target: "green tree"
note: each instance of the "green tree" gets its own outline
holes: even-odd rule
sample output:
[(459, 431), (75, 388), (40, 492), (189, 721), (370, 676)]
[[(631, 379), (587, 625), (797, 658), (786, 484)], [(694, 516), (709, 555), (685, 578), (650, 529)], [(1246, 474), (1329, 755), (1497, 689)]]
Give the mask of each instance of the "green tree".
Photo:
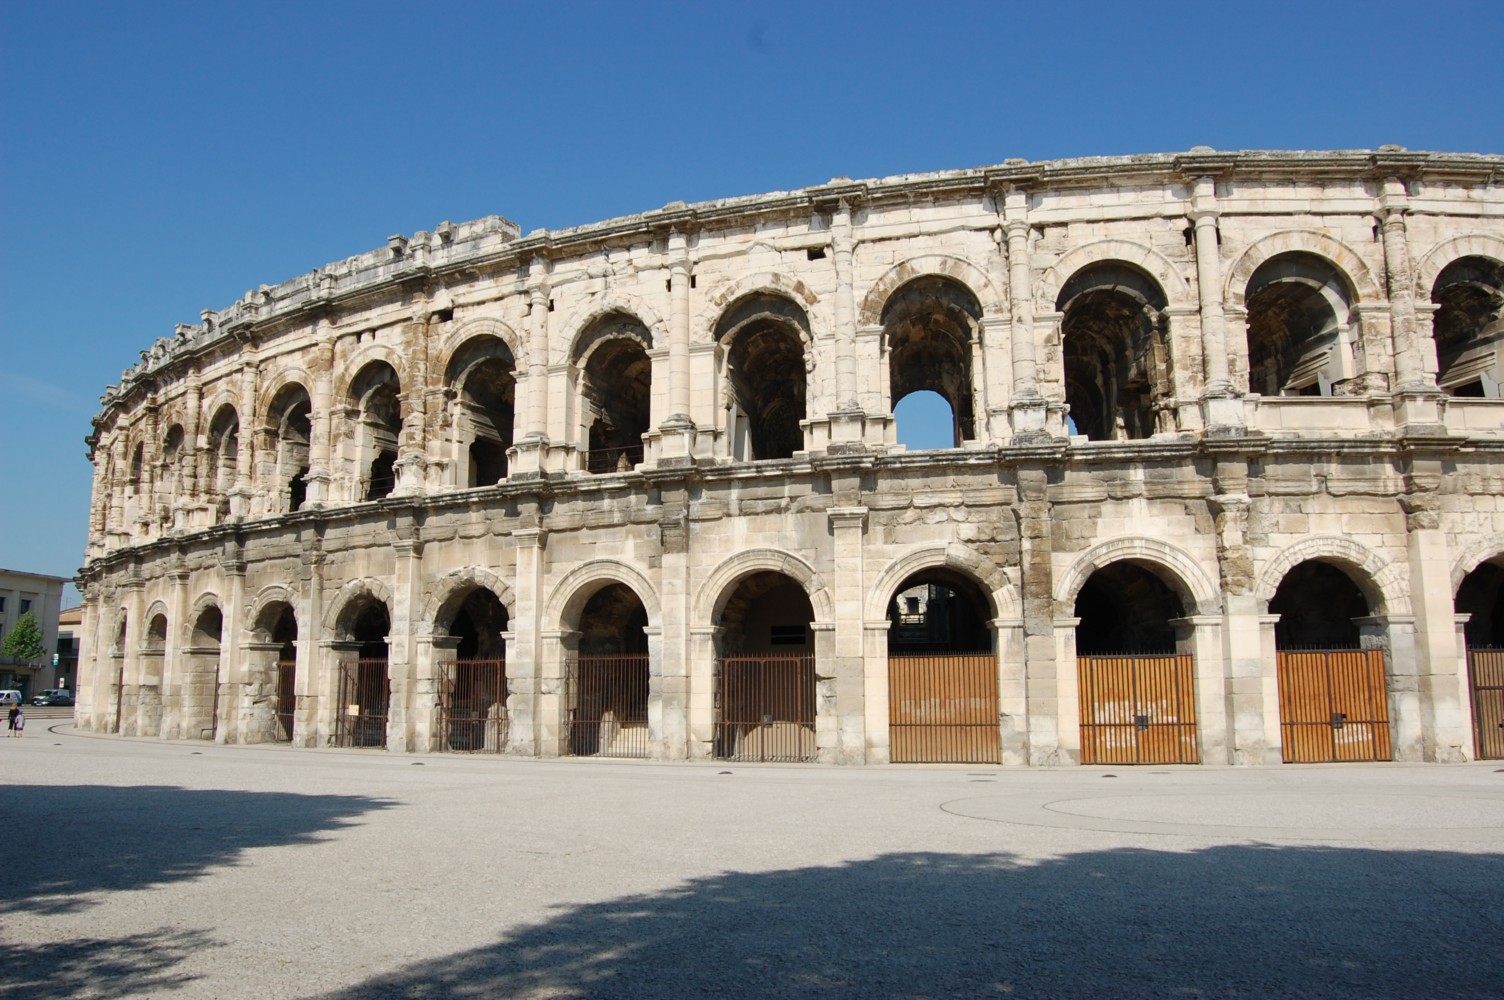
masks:
[(16, 625), (0, 642), (0, 653), (24, 661), (34, 661), (43, 657), (46, 652), (43, 633), (34, 613), (27, 611), (18, 621)]

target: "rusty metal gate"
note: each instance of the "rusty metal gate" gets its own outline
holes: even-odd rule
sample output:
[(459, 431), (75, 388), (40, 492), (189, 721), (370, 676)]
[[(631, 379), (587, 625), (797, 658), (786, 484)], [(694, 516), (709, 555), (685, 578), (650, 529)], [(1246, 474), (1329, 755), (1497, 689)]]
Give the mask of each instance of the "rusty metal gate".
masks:
[(293, 733), (294, 724), (296, 664), (294, 660), (282, 659), (277, 662), (276, 739), (283, 742), (291, 741)]
[(993, 653), (963, 654), (889, 655), (889, 706), (890, 760), (895, 763), (1001, 763), (998, 705), (998, 659)]
[(509, 719), (506, 702), (508, 692), (505, 659), (468, 659), (441, 661), (436, 664), (440, 697), (440, 751), (504, 753), (509, 740)]
[(1473, 700), (1473, 714), (1476, 740), (1475, 751), (1478, 759), (1504, 759), (1504, 649), (1480, 649), (1468, 649), (1467, 655), (1470, 684)]
[(341, 747), (384, 747), (390, 698), (387, 660), (383, 658), (343, 660), (339, 663), (340, 697), (336, 707), (335, 745)]
[(1137, 764), (1200, 763), (1200, 757), (1194, 689), (1194, 660), (1189, 654), (1145, 655), (1128, 654), (1117, 656), (1085, 656), (1077, 658), (1082, 764)]
[(816, 758), (815, 725), (815, 662), (813, 654), (720, 657), (718, 663), (716, 693), (717, 718), (715, 756), (726, 760), (795, 762), (812, 761)]
[(649, 660), (647, 654), (577, 656), (566, 662), (566, 675), (568, 682), (568, 737), (565, 745), (569, 754), (580, 756), (625, 757), (648, 757), (650, 749), (648, 720)]
[(1386, 761), (1392, 759), (1383, 650), (1294, 650), (1277, 652), (1277, 665), (1283, 762), (1314, 762)]

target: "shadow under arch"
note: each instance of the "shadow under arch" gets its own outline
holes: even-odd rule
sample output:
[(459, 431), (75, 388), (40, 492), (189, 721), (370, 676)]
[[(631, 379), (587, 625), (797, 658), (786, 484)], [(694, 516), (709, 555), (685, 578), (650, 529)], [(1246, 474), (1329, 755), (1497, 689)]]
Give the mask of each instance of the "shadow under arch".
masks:
[(1358, 542), (1344, 536), (1313, 536), (1291, 544), (1271, 558), (1259, 575), (1254, 590), (1261, 612), (1265, 614), (1286, 575), (1296, 566), (1307, 561), (1332, 562), (1347, 573), (1366, 599), (1371, 615), (1410, 615), (1410, 600), (1401, 570)]
[(1126, 537), (1102, 542), (1083, 553), (1057, 579), (1055, 601), (1058, 614), (1070, 615), (1081, 590), (1095, 571), (1128, 559), (1149, 569), (1179, 597), (1187, 613), (1214, 614), (1220, 612), (1220, 591), (1192, 557), (1182, 549), (1158, 538)]
[(747, 549), (722, 561), (705, 579), (696, 596), (694, 622), (707, 626), (719, 621), (726, 605), (733, 595), (735, 585), (743, 578), (762, 571), (774, 572), (788, 577), (801, 585), (810, 601), (816, 623), (833, 621), (834, 601), (823, 579), (811, 565), (792, 553), (772, 548)]

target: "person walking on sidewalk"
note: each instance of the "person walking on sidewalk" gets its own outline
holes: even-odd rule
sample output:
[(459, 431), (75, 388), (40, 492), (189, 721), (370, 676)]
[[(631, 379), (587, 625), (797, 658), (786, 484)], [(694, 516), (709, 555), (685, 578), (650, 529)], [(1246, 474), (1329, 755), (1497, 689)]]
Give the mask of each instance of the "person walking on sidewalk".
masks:
[(8, 727), (7, 737), (17, 737), (21, 735), (21, 731), (24, 724), (24, 715), (19, 704), (13, 704), (10, 708), (7, 715)]

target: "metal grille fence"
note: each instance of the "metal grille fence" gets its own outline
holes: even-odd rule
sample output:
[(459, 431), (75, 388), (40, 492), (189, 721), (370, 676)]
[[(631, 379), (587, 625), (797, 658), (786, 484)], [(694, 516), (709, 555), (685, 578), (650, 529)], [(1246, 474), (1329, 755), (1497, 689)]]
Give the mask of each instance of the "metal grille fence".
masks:
[(276, 737), (278, 741), (287, 742), (292, 740), (294, 722), (296, 663), (292, 660), (282, 659), (277, 664)]
[(569, 728), (567, 746), (569, 754), (580, 756), (624, 757), (648, 757), (650, 750), (648, 715), (649, 679), (649, 657), (645, 654), (609, 656), (582, 656), (570, 659), (565, 666), (569, 687)]
[(505, 752), (509, 738), (509, 719), (506, 702), (508, 692), (505, 659), (444, 660), (437, 664), (440, 690), (440, 729), (442, 750), (465, 752)]
[(629, 471), (644, 460), (644, 446), (640, 444), (623, 446), (600, 448), (592, 448), (587, 454), (587, 470), (593, 474), (600, 474)]
[(1001, 763), (998, 705), (998, 658), (992, 653), (971, 654), (889, 655), (890, 756), (893, 763)]
[(340, 697), (337, 706), (335, 745), (341, 747), (384, 747), (390, 698), (387, 659), (342, 660), (339, 665), (340, 679)]
[(1474, 719), (1476, 742), (1476, 756), (1480, 759), (1504, 759), (1504, 649), (1469, 649), (1467, 654), (1471, 688), (1474, 702)]
[(1365, 650), (1320, 650), (1278, 651), (1277, 665), (1283, 761), (1288, 762), (1325, 762), (1380, 761), (1392, 759), (1383, 649)]
[(718, 758), (731, 760), (795, 762), (814, 761), (817, 751), (815, 737), (815, 662), (813, 653), (788, 655), (723, 657), (718, 661), (717, 699), (718, 717), (715, 752)]
[(1078, 691), (1080, 711), (1081, 759), (1083, 764), (1139, 764), (1200, 763), (1194, 692), (1194, 661), (1190, 655), (1146, 655), (1126, 654), (1115, 656), (1086, 656), (1078, 658)]

